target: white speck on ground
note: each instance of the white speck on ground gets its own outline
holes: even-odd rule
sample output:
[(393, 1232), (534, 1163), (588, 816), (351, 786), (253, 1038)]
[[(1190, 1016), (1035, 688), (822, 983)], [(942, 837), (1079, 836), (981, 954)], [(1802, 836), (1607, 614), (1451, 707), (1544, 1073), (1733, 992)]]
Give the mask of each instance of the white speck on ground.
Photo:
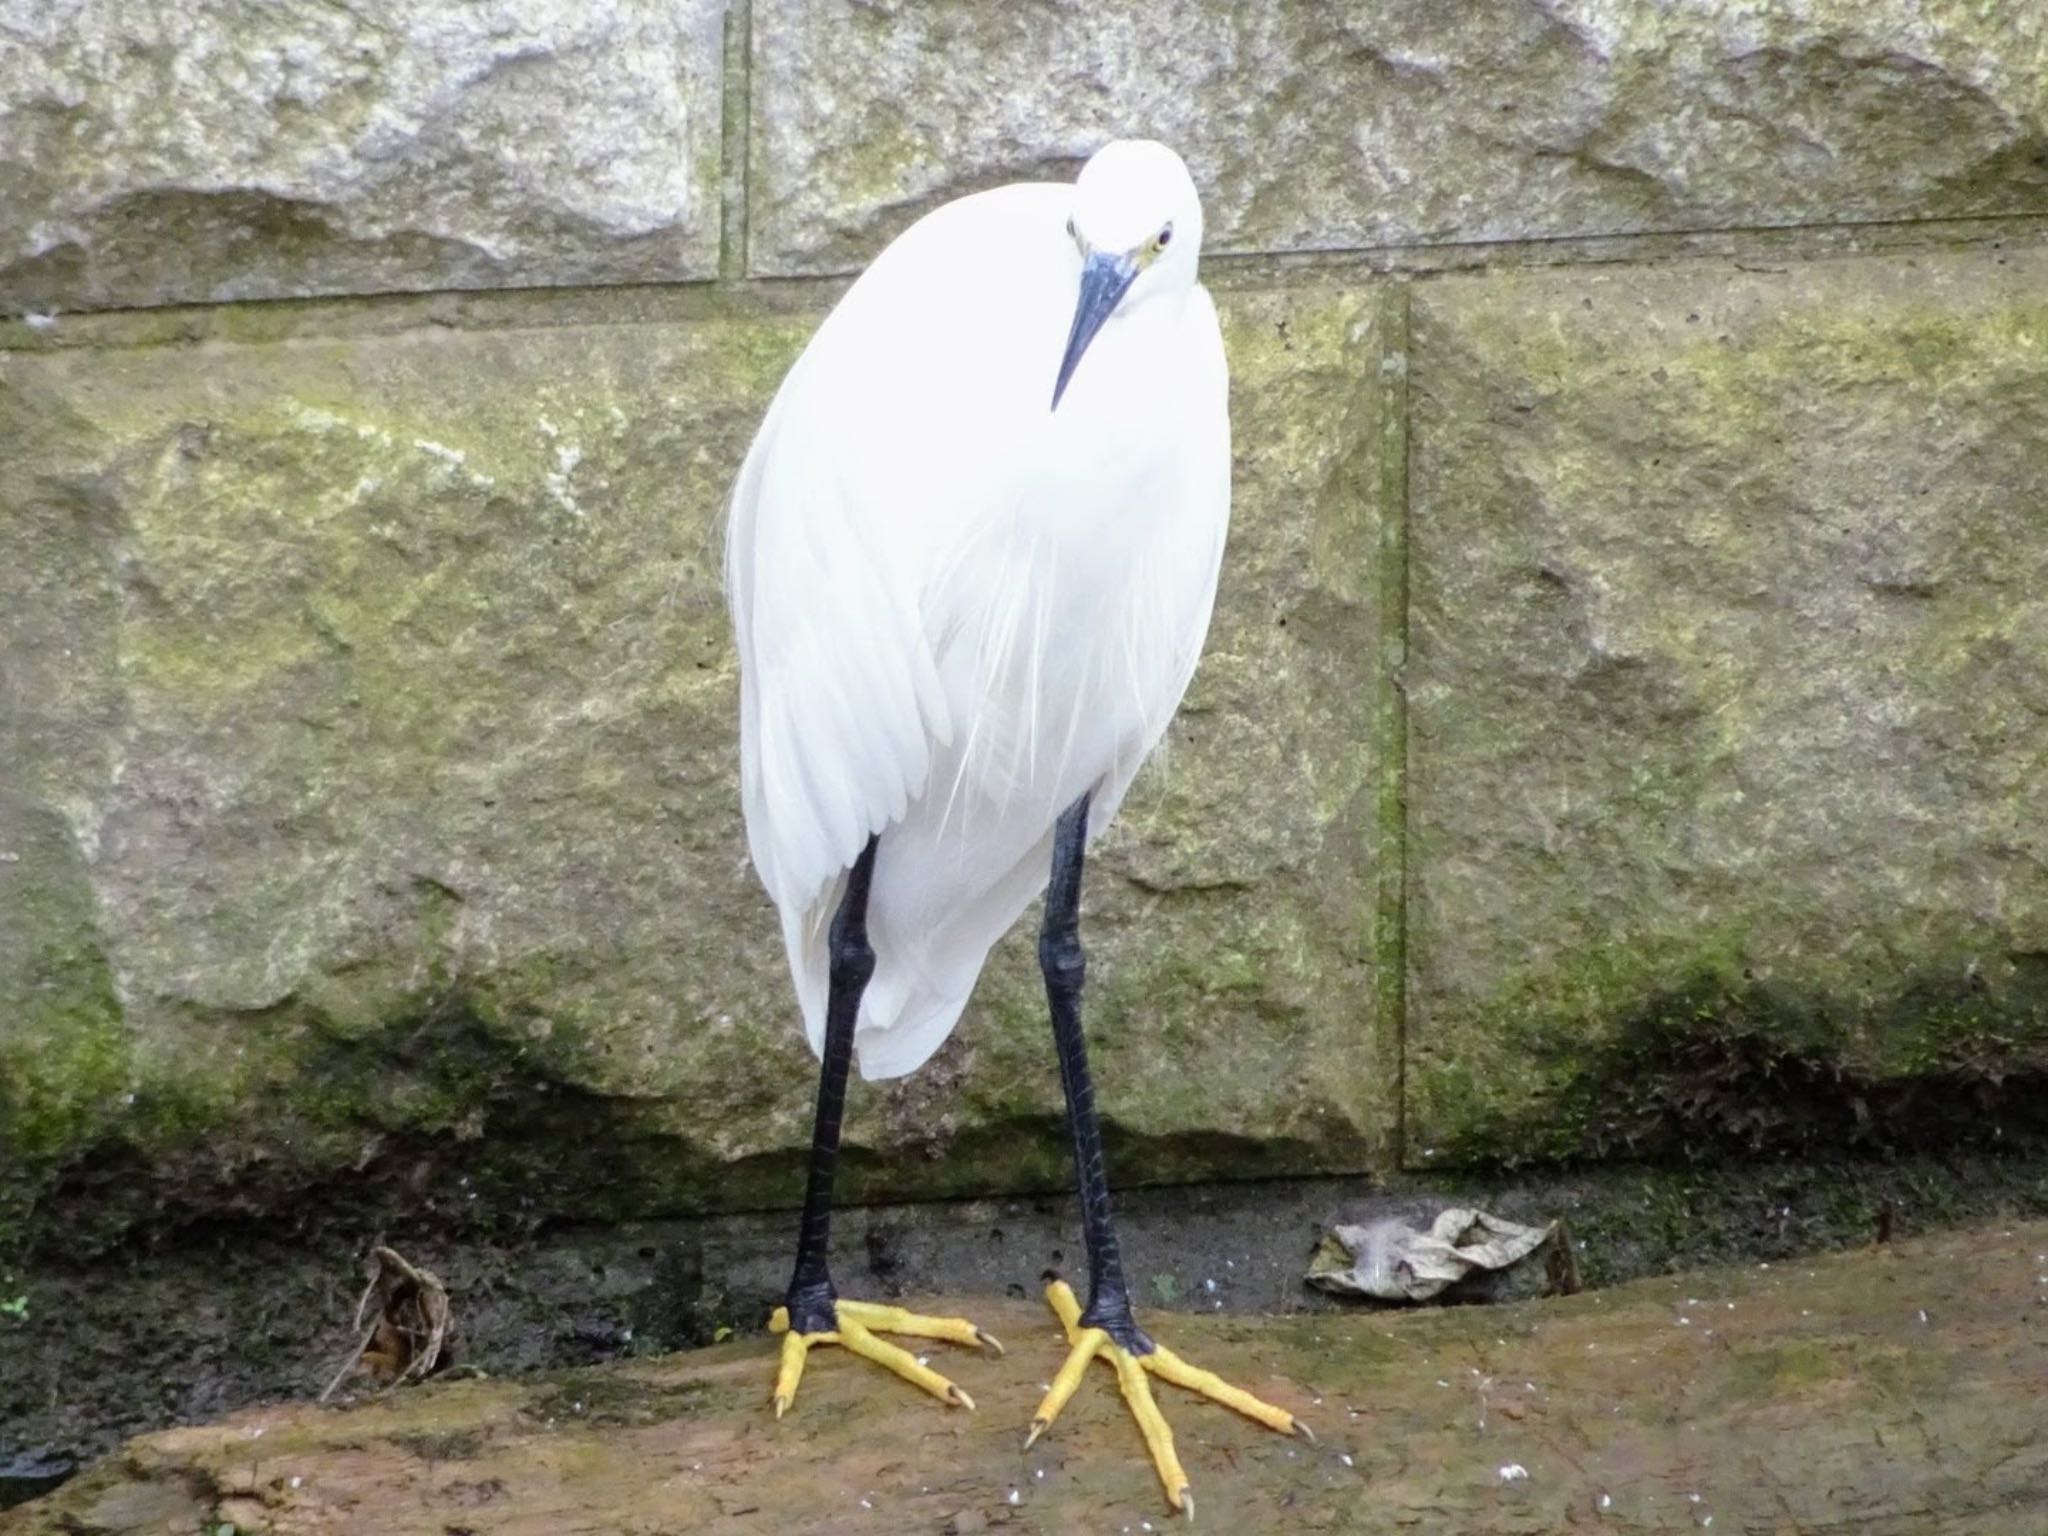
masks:
[(1498, 1472), (1499, 1479), (1503, 1483), (1510, 1483), (1525, 1480), (1529, 1477), (1528, 1469), (1520, 1463), (1509, 1463), (1499, 1467)]

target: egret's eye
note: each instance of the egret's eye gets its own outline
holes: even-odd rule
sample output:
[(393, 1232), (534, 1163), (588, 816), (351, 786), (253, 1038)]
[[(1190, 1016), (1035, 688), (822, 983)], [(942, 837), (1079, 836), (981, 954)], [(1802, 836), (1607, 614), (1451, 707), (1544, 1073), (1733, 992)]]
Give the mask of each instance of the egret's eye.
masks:
[(1173, 233), (1173, 227), (1171, 223), (1164, 226), (1155, 239), (1155, 248), (1163, 250), (1170, 243)]

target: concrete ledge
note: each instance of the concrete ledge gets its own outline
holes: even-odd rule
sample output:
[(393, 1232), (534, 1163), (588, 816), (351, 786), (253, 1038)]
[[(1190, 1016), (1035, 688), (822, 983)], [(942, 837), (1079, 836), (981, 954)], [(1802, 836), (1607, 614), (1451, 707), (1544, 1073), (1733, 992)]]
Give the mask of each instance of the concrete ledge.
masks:
[[(1579, 1528), (1658, 1532), (1853, 1529), (1868, 1536), (2024, 1536), (2048, 1519), (2048, 1447), (2032, 1404), (2048, 1360), (2038, 1324), (2048, 1227), (2035, 1222), (1766, 1268), (1696, 1272), (1553, 1301), (1498, 1307), (1264, 1320), (1169, 1318), (1157, 1326), (1172, 1348), (1307, 1418), (1321, 1443), (1305, 1447), (1173, 1391), (1165, 1403), (1203, 1522), (1235, 1529), (1359, 1529), (1391, 1524), (1420, 1533), (1537, 1533)], [(519, 1379), (430, 1385), (338, 1411), (282, 1405), (140, 1439), (56, 1493), (0, 1518), (6, 1536), (129, 1536), (231, 1527), (274, 1535), (359, 1530), (369, 1511), (390, 1536), (584, 1529), (742, 1532), (1073, 1531), (1166, 1526), (1163, 1501), (1106, 1369), (1096, 1370), (1051, 1432), (1026, 1453), (1021, 1432), (1064, 1348), (1050, 1317), (1032, 1303), (919, 1299), (935, 1309), (965, 1310), (1010, 1345), (1002, 1361), (941, 1348), (934, 1358), (975, 1395), (979, 1411), (948, 1410), (837, 1350), (816, 1353), (791, 1416), (774, 1422), (764, 1401), (774, 1364), (765, 1340), (643, 1362)]]

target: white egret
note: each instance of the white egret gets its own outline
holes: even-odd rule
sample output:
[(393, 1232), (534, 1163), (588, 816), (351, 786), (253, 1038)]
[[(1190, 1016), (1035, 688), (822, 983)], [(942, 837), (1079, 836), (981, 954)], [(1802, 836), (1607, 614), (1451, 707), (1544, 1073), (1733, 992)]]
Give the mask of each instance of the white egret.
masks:
[(1183, 1363), (1138, 1328), (1119, 1254), (1080, 1020), (1084, 964), (1077, 923), (1085, 844), (1110, 818), (1180, 702), (1207, 631), (1228, 519), (1230, 459), (1226, 364), (1214, 307), (1196, 277), (1203, 215), (1185, 164), (1164, 144), (1122, 140), (1100, 149), (1073, 184), (1018, 184), (961, 198), (917, 221), (874, 261), (825, 320), (781, 385), (739, 473), (732, 498), (726, 572), (741, 668), (743, 801), (752, 860), (777, 907), (809, 1041), (823, 1060), (807, 1194), (788, 1299), (771, 1323), (785, 1334), (774, 1400), (778, 1417), (793, 1399), (809, 1347), (836, 1342), (965, 1407), (967, 1394), (875, 1331), (996, 1345), (965, 1319), (926, 1317), (837, 1297), (826, 1266), (829, 1207), (850, 1057), (869, 1079), (902, 1076), (925, 1062), (953, 1029), (992, 945), (1048, 881), (1039, 949), (1070, 1121), (1086, 1234), (1091, 1295), (1083, 1309), (1062, 1280), (1047, 1289), (1073, 1345), (1030, 1427), (1033, 1439), (1056, 1417), (1095, 1356), (1112, 1361), (1173, 1507), (1187, 1505), (1186, 1481), (1147, 1382), (1152, 1374), (1204, 1393), (1284, 1432), (1300, 1428), (1292, 1416)]

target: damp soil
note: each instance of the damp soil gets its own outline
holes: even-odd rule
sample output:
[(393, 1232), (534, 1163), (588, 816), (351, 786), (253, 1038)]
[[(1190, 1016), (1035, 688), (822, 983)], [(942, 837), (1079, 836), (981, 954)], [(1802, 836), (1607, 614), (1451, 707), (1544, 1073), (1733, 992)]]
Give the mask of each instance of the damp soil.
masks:
[[(280, 1235), (257, 1227), (213, 1227), (67, 1267), (60, 1259), (0, 1275), (0, 1508), (52, 1489), (76, 1468), (138, 1432), (207, 1421), (254, 1402), (315, 1398), (361, 1338), (352, 1326), (370, 1246), (381, 1241), (445, 1281), (455, 1316), (446, 1369), (501, 1377), (659, 1354), (758, 1332), (786, 1277), (794, 1218), (778, 1212), (478, 1238), (425, 1229)], [(1395, 1214), (1425, 1217), (1446, 1202), (1473, 1203), (1522, 1221), (1564, 1220), (1582, 1284), (1594, 1288), (1715, 1263), (1776, 1260), (1981, 1222), (2048, 1216), (2048, 1145), (1914, 1157), (1757, 1162), (1702, 1168), (1639, 1165), (1498, 1175), (1280, 1181), (1123, 1191), (1118, 1200), (1124, 1250), (1141, 1310), (1278, 1315), (1350, 1307), (1303, 1284), (1308, 1258), (1327, 1227)], [(1043, 1197), (846, 1209), (835, 1225), (835, 1275), (844, 1294), (1036, 1298), (1043, 1270), (1082, 1271), (1078, 1214), (1071, 1199)], [(1545, 1287), (1535, 1272), (1463, 1300), (1514, 1299)]]

